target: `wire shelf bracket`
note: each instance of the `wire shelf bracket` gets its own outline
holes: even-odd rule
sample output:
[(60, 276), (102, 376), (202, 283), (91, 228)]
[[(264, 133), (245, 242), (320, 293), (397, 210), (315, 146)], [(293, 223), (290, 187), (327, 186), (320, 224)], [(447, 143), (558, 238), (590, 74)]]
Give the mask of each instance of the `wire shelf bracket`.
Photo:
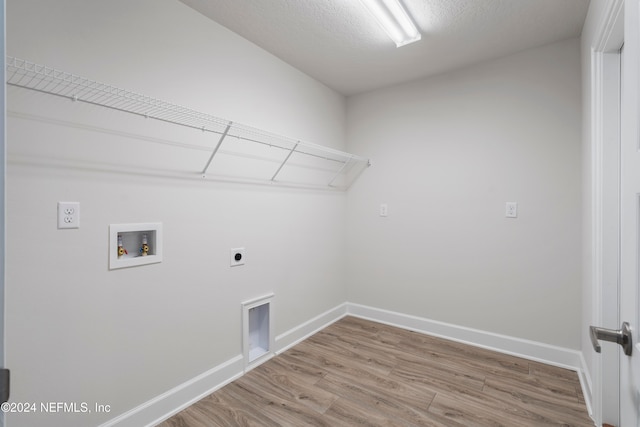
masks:
[[(286, 165), (290, 167), (290, 159), (295, 152), (323, 165), (332, 178), (318, 185), (335, 189), (346, 190), (370, 163), (369, 159), (324, 146), (285, 137), (224, 119), (188, 108), (93, 80), (47, 66), (8, 56), (6, 68), (6, 81), (7, 85), (26, 89), (69, 99), (74, 102), (85, 103), (135, 115), (145, 118), (216, 134), (220, 136), (209, 158), (201, 172), (201, 177), (207, 177), (213, 160), (221, 152), (220, 147), (232, 136), (240, 140), (268, 147), (282, 149), (288, 153), (272, 176), (263, 178), (265, 182), (274, 183)], [(315, 163), (307, 162), (311, 169), (320, 169)], [(345, 177), (339, 186), (335, 184), (340, 177)], [(295, 163), (300, 166), (300, 162)]]
[(289, 152), (288, 154), (272, 177), (271, 176), (271, 181), (275, 181), (275, 179), (292, 155), (293, 154), (300, 143), (301, 142), (297, 142), (294, 146)]
[[(331, 187), (332, 187), (334, 182), (343, 172), (350, 163), (352, 159), (353, 158), (351, 158), (344, 162), (344, 163), (340, 169), (338, 171), (328, 183), (327, 185)], [(367, 166), (371, 166), (369, 162), (367, 162)]]
[[(233, 123), (231, 120), (220, 137), (218, 142), (211, 154), (211, 155), (206, 164), (202, 172), (203, 177), (205, 177), (208, 169), (212, 161), (219, 149), (227, 135)], [(203, 130), (204, 132), (204, 127)]]

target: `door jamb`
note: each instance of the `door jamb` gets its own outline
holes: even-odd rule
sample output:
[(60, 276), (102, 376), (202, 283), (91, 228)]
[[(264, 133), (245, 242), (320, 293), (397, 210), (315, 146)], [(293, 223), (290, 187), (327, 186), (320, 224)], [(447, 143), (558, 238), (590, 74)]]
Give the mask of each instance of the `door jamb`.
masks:
[[(611, 126), (610, 109), (606, 102), (612, 100), (605, 91), (620, 88), (613, 88), (607, 84), (606, 73), (611, 71), (609, 53), (619, 51), (624, 39), (624, 0), (610, 0), (607, 4), (605, 14), (606, 18), (596, 33), (591, 48), (590, 56), (592, 101), (591, 106), (591, 205), (591, 293), (592, 297), (591, 324), (602, 325), (605, 319), (609, 323), (615, 317), (615, 324), (619, 324), (618, 317), (619, 306), (615, 306), (613, 314), (611, 305), (618, 298), (607, 298), (605, 282), (612, 279), (605, 276), (605, 252), (607, 225), (605, 221), (605, 193), (611, 189), (605, 187), (605, 177), (610, 177), (611, 169), (605, 169), (604, 156), (606, 149), (610, 148)], [(592, 415), (597, 424), (602, 425), (603, 416), (611, 419), (612, 407), (603, 408), (603, 404), (611, 405), (603, 397), (604, 384), (602, 380), (612, 374), (608, 368), (612, 366), (609, 355), (605, 353), (601, 358), (592, 353), (592, 372), (591, 409)], [(612, 365), (618, 366), (617, 352)], [(602, 363), (606, 357), (606, 365)]]

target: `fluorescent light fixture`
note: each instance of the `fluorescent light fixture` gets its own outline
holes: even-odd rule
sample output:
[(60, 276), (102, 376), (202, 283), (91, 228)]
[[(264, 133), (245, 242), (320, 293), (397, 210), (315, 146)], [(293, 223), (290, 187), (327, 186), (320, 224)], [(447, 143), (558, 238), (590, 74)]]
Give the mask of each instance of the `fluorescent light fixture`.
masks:
[(421, 35), (417, 28), (406, 11), (398, 0), (360, 0), (363, 4), (377, 20), (380, 25), (387, 33), (391, 39), (395, 42), (398, 48), (407, 44), (415, 42), (421, 39)]

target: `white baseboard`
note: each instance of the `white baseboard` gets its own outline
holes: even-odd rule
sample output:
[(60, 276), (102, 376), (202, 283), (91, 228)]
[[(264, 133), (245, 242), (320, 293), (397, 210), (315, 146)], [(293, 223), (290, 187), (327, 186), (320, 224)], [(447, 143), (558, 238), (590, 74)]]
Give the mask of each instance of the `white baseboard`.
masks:
[(239, 355), (215, 367), (204, 373), (195, 377), (152, 399), (110, 420), (98, 427), (127, 427), (154, 426), (234, 380), (243, 375), (243, 355)]
[(580, 380), (588, 411), (592, 415), (591, 398), (591, 382), (582, 353), (578, 351), (528, 340), (455, 325), (433, 320), (352, 303), (347, 303), (347, 314), (353, 316), (370, 320), (463, 343), (547, 364), (572, 370), (576, 372)]
[(280, 354), (300, 342), (317, 332), (321, 330), (345, 316), (347, 313), (347, 304), (343, 303), (338, 306), (323, 313), (296, 327), (276, 337), (275, 342), (276, 354)]
[(548, 364), (573, 370), (582, 370), (581, 353), (578, 351), (513, 337), (455, 325), (419, 317), (351, 303), (347, 303), (347, 313), (350, 315), (439, 337), (462, 343), (471, 345)]
[[(582, 353), (578, 351), (508, 336), (455, 325), (405, 314), (347, 302), (325, 312), (280, 335), (275, 338), (275, 354), (280, 354), (310, 336), (347, 315), (358, 317), (483, 348), (573, 370), (578, 373), (589, 412), (591, 413), (591, 382)], [(244, 357), (239, 355), (206, 372), (103, 424), (98, 427), (123, 427), (154, 426), (218, 389), (243, 375), (244, 369)]]
[(593, 406), (593, 395), (592, 382), (586, 362), (582, 353), (580, 353), (580, 358), (581, 368), (578, 372), (579, 377), (583, 394), (588, 411), (590, 416), (594, 419)]
[[(142, 404), (110, 420), (98, 427), (125, 427), (154, 426), (243, 375), (245, 371), (243, 355), (239, 355), (226, 362)], [(277, 355), (336, 321), (345, 316), (347, 311), (345, 302), (276, 337), (274, 342)], [(264, 362), (270, 358), (264, 358), (260, 363)]]

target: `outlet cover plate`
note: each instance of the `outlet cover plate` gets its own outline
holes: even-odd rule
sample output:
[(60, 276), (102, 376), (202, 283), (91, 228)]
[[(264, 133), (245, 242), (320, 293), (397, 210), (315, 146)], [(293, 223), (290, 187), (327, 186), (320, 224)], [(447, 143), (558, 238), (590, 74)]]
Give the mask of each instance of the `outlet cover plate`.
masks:
[(80, 224), (80, 202), (58, 202), (58, 229), (75, 229), (79, 228)]

